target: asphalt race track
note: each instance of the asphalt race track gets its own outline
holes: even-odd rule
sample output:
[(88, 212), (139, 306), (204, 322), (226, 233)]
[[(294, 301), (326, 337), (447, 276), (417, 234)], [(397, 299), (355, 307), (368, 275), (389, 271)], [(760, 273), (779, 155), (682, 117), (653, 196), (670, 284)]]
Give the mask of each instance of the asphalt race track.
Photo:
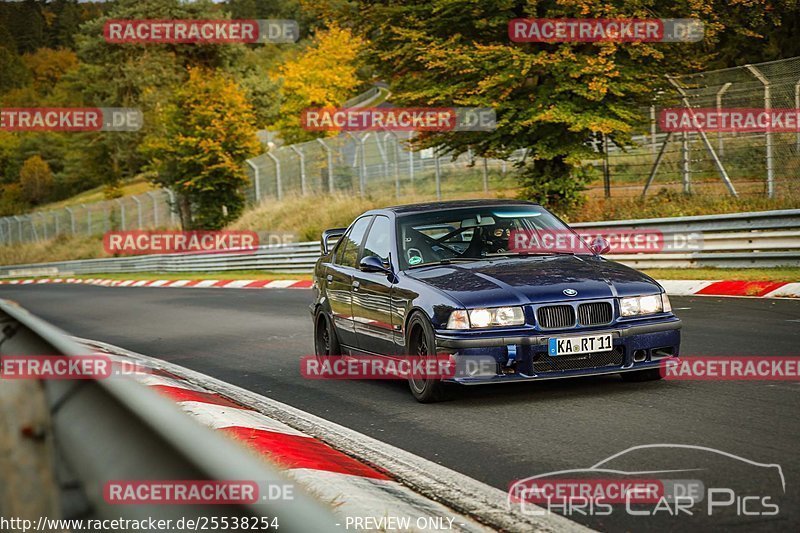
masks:
[[(67, 285), (0, 287), (0, 298), (11, 299), (72, 334), (110, 343), (186, 366), (292, 405), (427, 458), (504, 490), (514, 480), (557, 470), (586, 468), (632, 446), (656, 443), (676, 443), (710, 447), (754, 461), (781, 465), (786, 483), (778, 516), (735, 517), (729, 514), (708, 515), (702, 505), (694, 516), (676, 518), (663, 513), (656, 518), (614, 513), (611, 517), (572, 515), (575, 520), (598, 529), (657, 530), (797, 530), (800, 525), (800, 382), (732, 382), (668, 381), (624, 384), (618, 376), (459, 389), (451, 402), (427, 405), (416, 403), (402, 382), (304, 380), (299, 373), (299, 357), (313, 351), (312, 327), (308, 311), (312, 291), (139, 288), (113, 288)], [(696, 297), (672, 297), (673, 308), (684, 321), (682, 355), (800, 355), (800, 301)], [(752, 474), (752, 466), (739, 461), (719, 461), (686, 453), (684, 466), (705, 468), (703, 479), (713, 479), (726, 487), (747, 483), (755, 492), (776, 493), (774, 479)], [(657, 454), (639, 454), (631, 469), (642, 471), (661, 468), (665, 459)]]

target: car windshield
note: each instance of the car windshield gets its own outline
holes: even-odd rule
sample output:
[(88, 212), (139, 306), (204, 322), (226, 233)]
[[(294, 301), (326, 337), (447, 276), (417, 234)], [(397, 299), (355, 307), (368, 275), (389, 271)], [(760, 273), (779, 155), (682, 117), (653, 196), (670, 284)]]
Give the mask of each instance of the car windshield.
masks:
[[(517, 206), (485, 206), (439, 211), (398, 217), (398, 247), (402, 269), (434, 264), (461, 261), (479, 261), (495, 257), (570, 254), (593, 254), (587, 245), (560, 220), (542, 207), (529, 205)], [(542, 246), (542, 243), (557, 243), (552, 246)]]

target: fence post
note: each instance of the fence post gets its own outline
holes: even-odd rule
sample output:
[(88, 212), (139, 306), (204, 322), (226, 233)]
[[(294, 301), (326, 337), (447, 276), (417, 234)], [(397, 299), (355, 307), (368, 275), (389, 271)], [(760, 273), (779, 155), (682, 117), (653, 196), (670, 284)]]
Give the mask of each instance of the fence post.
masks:
[(252, 169), (254, 173), (254, 188), (255, 204), (259, 203), (261, 197), (260, 188), (260, 177), (259, 168), (249, 159), (245, 161)]
[(145, 193), (151, 199), (153, 206), (153, 221), (154, 227), (158, 227), (159, 221), (157, 196), (153, 192), (149, 191)]
[[(800, 80), (794, 85), (795, 106), (796, 110), (800, 112)], [(796, 153), (800, 155), (800, 123), (798, 123), (798, 130), (796, 136)]]
[(54, 229), (54, 236), (56, 237), (59, 235), (60, 231), (58, 213), (57, 211), (53, 211)]
[(120, 206), (120, 229), (124, 231), (126, 230), (125, 212), (125, 208), (124, 203), (120, 200), (122, 199), (116, 199), (116, 203)]
[(65, 210), (69, 213), (71, 230), (72, 235), (76, 235), (76, 226), (74, 214), (73, 210), (69, 207), (65, 207)]
[(84, 204), (80, 204), (85, 210), (86, 211), (87, 223), (87, 235), (91, 235), (91, 225), (92, 227), (91, 220), (91, 209)]
[(409, 132), (409, 137), (408, 141), (409, 141), (408, 147), (409, 161), (409, 175), (412, 191), (414, 190), (415, 175), (414, 160), (414, 156), (413, 158), (414, 152), (413, 147), (411, 144), (412, 134), (413, 133)]
[[(716, 94), (716, 109), (718, 116), (721, 114), (722, 106), (722, 98), (723, 96), (731, 86), (733, 84), (730, 82), (726, 82), (720, 89)], [(718, 152), (719, 157), (724, 157), (724, 142), (722, 132), (718, 130), (717, 134)]]
[(299, 159), (300, 170), (301, 184), (301, 192), (303, 196), (306, 196), (308, 192), (307, 189), (307, 182), (305, 164), (305, 157), (302, 151), (295, 145), (291, 145), (290, 149), (296, 153)]
[(684, 131), (681, 138), (681, 166), (683, 189), (684, 193), (690, 193), (690, 151), (688, 138), (688, 134)]
[(173, 226), (177, 225), (176, 217), (177, 219), (177, 205), (175, 196), (174, 192), (170, 189), (165, 189), (169, 199), (168, 201), (170, 205), (170, 221)]
[[(698, 133), (707, 150), (711, 156), (723, 182), (726, 186), (733, 197), (738, 197), (736, 190), (728, 175), (726, 170), (716, 153), (707, 136), (701, 128)], [(680, 95), (683, 105), (689, 112), (694, 122), (695, 120), (694, 111), (688, 100), (686, 92), (676, 80), (671, 76), (667, 75), (666, 78), (676, 89)], [(688, 144), (687, 149), (688, 152)]]
[[(773, 141), (772, 132), (769, 127), (765, 133), (766, 147), (766, 160), (767, 182), (767, 194), (768, 198), (774, 198), (774, 178), (773, 155)], [(771, 88), (769, 80), (754, 66), (749, 64), (744, 66), (764, 85), (764, 110), (768, 112), (772, 109)]]
[[(401, 193), (399, 174), (399, 140), (396, 134), (392, 131), (388, 131), (384, 136), (384, 143), (387, 143), (386, 139), (391, 136), (394, 142), (393, 144), (394, 148), (393, 152), (394, 158), (394, 165), (393, 171), (395, 186), (396, 198), (400, 199)], [(387, 170), (387, 176), (388, 174), (388, 168)]]
[(331, 195), (335, 192), (334, 176), (333, 171), (333, 156), (331, 148), (326, 144), (322, 138), (318, 138), (315, 140), (322, 145), (326, 152), (327, 157), (328, 179), (328, 190)]
[(435, 172), (435, 176), (436, 190), (437, 200), (441, 200), (441, 177), (440, 166), (439, 147), (437, 146), (434, 150)]
[(3, 244), (5, 245), (9, 244), (8, 237), (8, 223), (7, 219), (4, 217), (0, 219), (0, 221), (2, 221), (4, 226), (3, 233)]
[(604, 186), (604, 194), (605, 198), (611, 198), (610, 172), (609, 158), (608, 147), (609, 149), (608, 141), (608, 137), (606, 133), (602, 133), (603, 153), (603, 164)]
[(23, 233), (22, 222), (20, 219), (20, 217), (15, 215), (13, 217), (17, 223), (19, 243), (23, 243)]
[[(43, 239), (46, 240), (48, 239), (47, 226), (47, 221), (45, 216), (43, 212), (39, 212), (38, 215), (40, 218), (42, 222), (42, 227)], [(37, 235), (37, 239), (38, 241), (38, 237)]]
[(657, 142), (657, 128), (656, 113), (656, 109), (655, 105), (650, 105), (650, 124), (651, 146), (651, 154), (655, 159), (657, 152), (656, 146)]
[(483, 160), (483, 188), (484, 192), (488, 192), (489, 190), (488, 166), (488, 159), (484, 155)]
[(143, 223), (142, 208), (141, 203), (137, 196), (136, 197), (135, 195), (130, 197), (135, 201), (137, 208), (137, 218), (138, 228), (136, 228), (140, 230), (143, 229)]
[(273, 160), (276, 170), (276, 185), (277, 197), (278, 201), (282, 200), (283, 193), (282, 188), (281, 170), (280, 163), (279, 159), (271, 152), (267, 152), (266, 154), (269, 158)]

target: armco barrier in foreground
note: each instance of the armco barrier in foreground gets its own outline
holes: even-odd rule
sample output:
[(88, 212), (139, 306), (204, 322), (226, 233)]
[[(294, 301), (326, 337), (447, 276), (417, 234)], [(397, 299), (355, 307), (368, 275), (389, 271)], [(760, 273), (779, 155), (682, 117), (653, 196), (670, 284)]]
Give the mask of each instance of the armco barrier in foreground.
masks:
[[(0, 459), (0, 479), (29, 480), (30, 485), (12, 487), (16, 491), (35, 498), (42, 493), (49, 494), (44, 505), (27, 507), (40, 512), (53, 510), (52, 501), (60, 501), (60, 515), (48, 518), (80, 518), (145, 520), (149, 518), (168, 519), (215, 517), (277, 517), (282, 531), (334, 531), (337, 520), (329, 507), (295, 489), (294, 499), (252, 504), (198, 505), (111, 505), (104, 500), (102, 487), (109, 480), (253, 480), (260, 484), (282, 486), (291, 483), (281, 472), (224, 437), (198, 424), (184, 414), (172, 402), (127, 377), (101, 380), (46, 380), (42, 388), (48, 416), (32, 425), (16, 429), (34, 441), (50, 442), (55, 448), (57, 474), (42, 472), (37, 478), (15, 475), (14, 469), (32, 467)], [(86, 349), (59, 330), (6, 300), (0, 300), (0, 355), (59, 355), (70, 359), (86, 355)], [(14, 516), (16, 509), (7, 509), (9, 502), (4, 499), (0, 504), (0, 516)], [(3, 421), (14, 420), (5, 402), (0, 408)], [(50, 487), (42, 483), (50, 479)]]
[[(601, 230), (638, 229), (657, 230), (663, 233), (702, 233), (703, 247), (700, 251), (624, 254), (606, 257), (640, 268), (689, 267), (751, 267), (800, 266), (800, 210), (779, 210), (773, 211), (700, 216), (580, 223), (571, 224), (578, 230)], [(318, 241), (284, 245), (262, 246), (254, 253), (176, 254), (112, 258), (5, 266), (0, 267), (0, 277), (53, 276), (130, 272), (200, 272), (240, 270), (264, 270), (276, 272), (310, 272), (320, 252)]]

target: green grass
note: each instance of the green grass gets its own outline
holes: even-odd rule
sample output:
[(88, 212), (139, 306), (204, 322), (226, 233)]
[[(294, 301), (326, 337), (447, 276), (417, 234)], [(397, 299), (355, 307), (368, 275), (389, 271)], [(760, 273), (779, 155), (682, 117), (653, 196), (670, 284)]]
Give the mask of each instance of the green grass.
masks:
[(646, 274), (658, 280), (729, 280), (762, 281), (800, 282), (800, 267), (779, 267), (775, 268), (732, 268), (728, 269), (722, 268), (651, 269), (643, 270)]

